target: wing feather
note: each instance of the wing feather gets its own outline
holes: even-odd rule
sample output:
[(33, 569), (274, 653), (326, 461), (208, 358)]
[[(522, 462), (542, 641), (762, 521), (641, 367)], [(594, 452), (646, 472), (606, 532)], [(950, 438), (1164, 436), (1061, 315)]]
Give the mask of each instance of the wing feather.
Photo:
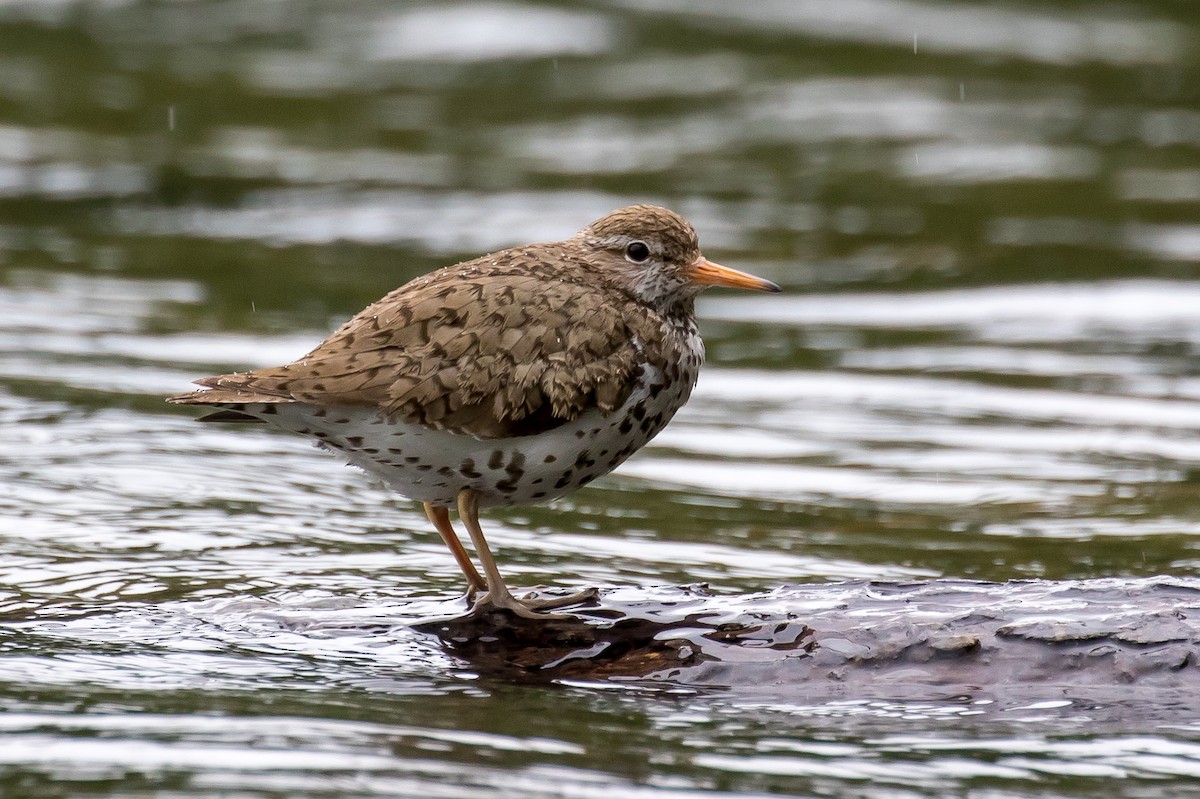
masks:
[(657, 322), (652, 312), (599, 281), (567, 280), (544, 244), (533, 258), (528, 250), (513, 250), (436, 272), (407, 284), (361, 312), (306, 356), (284, 366), (206, 378), (196, 382), (210, 389), (172, 398), (175, 403), (211, 405), (247, 402), (284, 402), (377, 407), (383, 414), (411, 423), (488, 438), (533, 434), (572, 420), (594, 405), (607, 414), (624, 403), (645, 360), (660, 360), (644, 343), (654, 341)]

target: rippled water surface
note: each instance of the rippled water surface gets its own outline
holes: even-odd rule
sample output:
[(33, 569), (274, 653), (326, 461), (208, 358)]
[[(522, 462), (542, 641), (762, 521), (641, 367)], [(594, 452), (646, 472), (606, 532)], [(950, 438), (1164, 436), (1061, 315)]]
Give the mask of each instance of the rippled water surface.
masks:
[[(202, 424), (161, 400), (201, 375), (287, 362), (367, 303), (428, 269), (512, 244), (565, 237), (610, 209), (638, 200), (668, 204), (693, 220), (709, 257), (782, 283), (784, 295), (707, 294), (699, 306), (710, 359), (692, 401), (664, 433), (613, 475), (555, 504), (490, 512), (484, 524), (514, 585), (602, 586), (634, 597), (706, 584), (718, 600), (823, 582), (1197, 577), (1200, 568), (1200, 18), (1190, 3), (685, 0), (391, 4), (251, 0), (160, 2), (0, 2), (0, 796), (310, 797), (1073, 796), (1200, 796), (1200, 716), (1132, 689), (1128, 703), (1089, 703), (1048, 686), (1008, 697), (979, 689), (835, 699), (805, 683), (739, 688), (654, 681), (516, 680), (478, 670), (408, 623), (458, 611), (462, 577), (419, 510), (296, 437)], [(1070, 612), (1031, 604), (1031, 618)]]

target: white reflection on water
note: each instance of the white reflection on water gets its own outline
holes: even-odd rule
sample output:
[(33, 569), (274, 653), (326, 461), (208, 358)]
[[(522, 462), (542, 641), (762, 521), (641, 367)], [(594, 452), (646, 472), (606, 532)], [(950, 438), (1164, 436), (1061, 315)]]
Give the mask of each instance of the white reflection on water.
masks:
[(1132, 776), (1165, 775), (1200, 777), (1200, 745), (1192, 741), (1171, 740), (1160, 737), (1112, 736), (1102, 740), (1084, 741), (1073, 740), (1055, 741), (1036, 736), (965, 741), (936, 737), (897, 735), (872, 742), (886, 751), (929, 752), (993, 752), (1004, 756), (997, 762), (1048, 774), (1128, 777)]
[(1128, 248), (1134, 251), (1169, 260), (1200, 262), (1200, 225), (1190, 224), (1160, 225), (1137, 224), (1127, 226), (1128, 237)]
[[(643, 119), (614, 114), (571, 117), (567, 120), (509, 125), (502, 129), (504, 147), (513, 157), (540, 169), (566, 174), (638, 173), (685, 166), (690, 170), (711, 168), (709, 162), (723, 160), (755, 143), (787, 146), (876, 141), (891, 154), (860, 152), (861, 166), (926, 183), (966, 184), (992, 181), (1081, 180), (1095, 176), (1103, 164), (1099, 152), (1086, 145), (1053, 146), (1043, 141), (1045, 127), (1080, 123), (1088, 109), (1074, 101), (1006, 99), (965, 103), (953, 95), (951, 82), (938, 78), (845, 77), (818, 76), (786, 82), (749, 82), (728, 107)], [(602, 77), (584, 77), (580, 86), (589, 86)], [(691, 78), (680, 71), (678, 79), (686, 84)]]
[(7, 283), (0, 286), (0, 336), (4, 337), (3, 349), (15, 354), (35, 349), (42, 335), (83, 335), (114, 331), (137, 332), (144, 320), (156, 313), (164, 303), (197, 303), (205, 297), (202, 289), (196, 282), (169, 280), (142, 280), (105, 276), (14, 270), (6, 273)]
[(1015, 768), (975, 762), (956, 761), (948, 758), (910, 764), (842, 756), (835, 758), (784, 756), (731, 756), (698, 754), (693, 761), (701, 767), (730, 772), (744, 772), (757, 774), (830, 777), (888, 785), (924, 784), (928, 786), (941, 783), (947, 778), (956, 778), (967, 772), (976, 777), (988, 777), (1006, 780), (1032, 778), (1035, 774)]
[(700, 316), (711, 319), (745, 320), (800, 325), (841, 325), (857, 327), (890, 327), (914, 329), (962, 328), (982, 339), (999, 341), (1061, 343), (1066, 339), (1095, 341), (1099, 335), (1112, 334), (1117, 342), (1142, 341), (1158, 336), (1200, 338), (1200, 282), (1130, 280), (1082, 283), (1051, 283), (907, 293), (885, 293), (791, 296), (787, 302), (773, 303), (758, 297), (708, 297), (701, 303)]
[[(994, 415), (1022, 421), (1052, 421), (1124, 425), (1140, 430), (1147, 426), (1167, 429), (1200, 428), (1200, 407), (1196, 403), (1166, 398), (1122, 396), (1083, 391), (1032, 389), (990, 385), (940, 378), (814, 372), (783, 375), (710, 369), (702, 381), (704, 385), (699, 400), (747, 400), (756, 404), (798, 402), (815, 406), (814, 414), (789, 416), (794, 426), (820, 426), (826, 421), (815, 414), (821, 403), (827, 405), (833, 418), (849, 405), (860, 404), (899, 414), (908, 412), (929, 418), (930, 423), (941, 417), (970, 421)], [(746, 389), (747, 382), (753, 382), (753, 392)]]
[[(1200, 284), (1193, 282), (1122, 281), (1106, 283), (1012, 286), (902, 294), (804, 295), (773, 303), (762, 298), (714, 297), (701, 303), (702, 318), (803, 328), (811, 346), (826, 352), (837, 369), (790, 372), (706, 369), (690, 405), (655, 443), (691, 458), (652, 457), (633, 460), (624, 471), (662, 484), (780, 500), (802, 496), (917, 504), (1034, 503), (1042, 507), (1063, 507), (1113, 491), (1179, 480), (1188, 464), (1200, 461), (1200, 384), (1176, 354), (1148, 355), (1155, 343), (1200, 342)], [(873, 329), (938, 332), (928, 343), (903, 346), (862, 346), (861, 331)], [(1050, 531), (1058, 525), (1075, 538), (1094, 520), (1099, 532), (1113, 527), (1095, 518), (1064, 521), (1030, 520), (1030, 529)], [(1039, 378), (1034, 385), (1000, 385), (975, 375)], [(1159, 532), (1194, 530), (1194, 522), (1174, 518)], [(738, 431), (745, 423), (756, 427), (748, 436)], [(737, 458), (714, 457), (725, 448)]]
[[(692, 402), (655, 444), (693, 455), (693, 460), (652, 457), (633, 459), (622, 471), (664, 484), (690, 486), (712, 492), (786, 500), (812, 495), (895, 503), (970, 505), (993, 502), (1034, 502), (1047, 506), (1060, 506), (1108, 492), (1110, 483), (1155, 483), (1176, 474), (1169, 465), (1138, 464), (1139, 457), (1200, 460), (1200, 410), (1194, 402), (1141, 396), (1101, 395), (1092, 392), (1004, 387), (936, 377), (807, 372), (784, 375), (743, 370), (709, 369), (703, 376)], [(754, 424), (764, 433), (740, 439), (733, 449), (738, 458), (720, 457), (703, 432), (731, 413), (742, 424)], [(737, 427), (729, 427), (726, 437), (738, 438)]]
[(1200, 170), (1190, 169), (1169, 170), (1142, 168), (1123, 169), (1115, 175), (1118, 196), (1123, 200), (1148, 201), (1163, 203), (1187, 202), (1192, 203), (1200, 201)]
[(1172, 62), (1185, 53), (1187, 30), (1165, 20), (1129, 19), (1115, 13), (1097, 16), (1091, 8), (1077, 13), (1041, 13), (1028, 9), (979, 4), (917, 2), (913, 0), (812, 0), (800, 4), (784, 0), (762, 0), (752, 3), (729, 3), (716, 0), (627, 0), (621, 5), (642, 10), (648, 9), (686, 14), (690, 22), (707, 19), (724, 25), (775, 32), (784, 31), (837, 40), (897, 46), (934, 51), (1005, 55), (1041, 62), (1071, 64), (1095, 59), (1115, 64)]
[(916, 145), (896, 153), (895, 170), (914, 179), (942, 183), (967, 183), (1040, 179), (1069, 180), (1087, 180), (1096, 175), (1101, 167), (1101, 159), (1094, 150), (1084, 147), (1056, 147), (1034, 144), (941, 143)]
[(341, 241), (373, 243), (419, 243), (432, 252), (482, 252), (520, 243), (559, 240), (573, 234), (586, 223), (626, 203), (618, 197), (590, 191), (486, 193), (403, 190), (372, 190), (351, 192), (332, 189), (326, 192), (304, 191), (270, 191), (253, 196), (239, 209), (193, 208), (182, 211), (173, 209), (122, 209), (114, 221), (126, 234), (146, 236), (195, 236), (218, 239), (252, 239), (277, 244), (313, 244)]
[(273, 128), (226, 127), (213, 130), (211, 143), (196, 150), (190, 160), (194, 172), (203, 175), (235, 176), (244, 179), (268, 179), (293, 184), (341, 184), (352, 182), (371, 185), (443, 186), (450, 182), (454, 163), (445, 153), (410, 153), (379, 149), (360, 148), (352, 149), (311, 147), (290, 142), (283, 132)]
[(602, 15), (513, 3), (491, 2), (462, 2), (415, 8), (390, 17), (371, 20), (369, 28), (371, 34), (366, 43), (366, 55), (373, 60), (425, 60), (459, 62), (542, 58), (551, 55), (601, 54), (612, 48), (616, 37), (608, 19)]
[[(818, 497), (836, 497), (843, 500), (865, 499), (885, 503), (968, 505), (989, 502), (1065, 502), (1085, 495), (1102, 493), (1102, 488), (1081, 484), (1065, 483), (1060, 479), (1053, 483), (1040, 485), (1030, 481), (1003, 480), (995, 477), (978, 481), (965, 480), (956, 472), (948, 471), (944, 478), (933, 472), (924, 478), (909, 474), (886, 474), (886, 464), (876, 463), (867, 468), (826, 468), (787, 464), (716, 463), (657, 458), (632, 461), (624, 467), (623, 472), (668, 485), (680, 485), (735, 496), (747, 496), (784, 501), (809, 501)], [(914, 458), (910, 453), (903, 460), (906, 465)]]

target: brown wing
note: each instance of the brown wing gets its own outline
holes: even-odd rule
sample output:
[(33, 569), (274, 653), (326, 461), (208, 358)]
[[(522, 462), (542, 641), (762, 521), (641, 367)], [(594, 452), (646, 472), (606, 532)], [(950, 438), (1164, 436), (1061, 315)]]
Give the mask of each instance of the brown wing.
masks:
[(560, 268), (546, 263), (543, 244), (541, 261), (518, 249), (446, 269), (407, 284), (360, 313), (309, 354), (287, 366), (208, 378), (196, 382), (212, 389), (171, 399), (186, 404), (289, 402), (378, 407), (386, 415), (412, 423), (490, 438), (536, 433), (575, 418), (592, 405), (608, 413), (623, 404), (646, 356), (640, 343), (654, 340), (650, 313), (624, 299), (615, 302), (611, 288), (564, 279)]

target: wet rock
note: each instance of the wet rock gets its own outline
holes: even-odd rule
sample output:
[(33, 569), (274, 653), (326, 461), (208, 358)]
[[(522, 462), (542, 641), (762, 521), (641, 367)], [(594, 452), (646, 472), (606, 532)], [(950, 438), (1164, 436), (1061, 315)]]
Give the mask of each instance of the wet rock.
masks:
[(498, 610), (419, 623), (415, 629), (438, 637), (444, 647), (483, 673), (522, 679), (632, 680), (769, 693), (800, 687), (813, 698), (910, 690), (1032, 685), (1127, 690), (1131, 687), (1200, 688), (1200, 579), (1162, 578), (1135, 580), (977, 582), (951, 579), (914, 583), (855, 582), (793, 586), (755, 595), (718, 595), (697, 586), (604, 590), (592, 606), (568, 609), (560, 619), (528, 620)]

